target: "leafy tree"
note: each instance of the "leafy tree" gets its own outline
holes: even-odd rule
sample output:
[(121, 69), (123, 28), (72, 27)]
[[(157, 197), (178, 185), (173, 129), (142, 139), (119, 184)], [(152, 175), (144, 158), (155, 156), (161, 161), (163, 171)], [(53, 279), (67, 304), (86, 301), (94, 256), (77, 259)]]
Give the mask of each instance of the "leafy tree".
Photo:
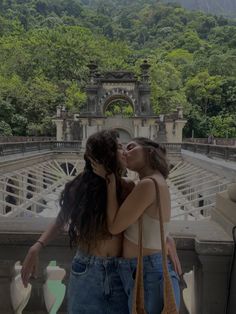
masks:
[(12, 135), (12, 131), (10, 125), (4, 121), (0, 121), (0, 135), (3, 136), (10, 136)]
[(214, 116), (209, 119), (209, 126), (210, 134), (214, 135), (216, 137), (228, 138), (229, 137), (236, 137), (236, 116), (234, 113), (234, 116), (226, 115), (222, 115)]
[(186, 92), (187, 98), (190, 103), (198, 105), (204, 115), (215, 115), (221, 111), (222, 91), (222, 78), (219, 76), (210, 76), (208, 72), (202, 72), (198, 74), (193, 78), (189, 79), (186, 84)]
[(72, 82), (72, 84), (67, 88), (66, 93), (66, 102), (65, 102), (67, 110), (72, 110), (73, 107), (73, 111), (77, 112), (79, 111), (81, 106), (86, 102), (86, 93), (81, 91), (80, 88), (76, 82)]

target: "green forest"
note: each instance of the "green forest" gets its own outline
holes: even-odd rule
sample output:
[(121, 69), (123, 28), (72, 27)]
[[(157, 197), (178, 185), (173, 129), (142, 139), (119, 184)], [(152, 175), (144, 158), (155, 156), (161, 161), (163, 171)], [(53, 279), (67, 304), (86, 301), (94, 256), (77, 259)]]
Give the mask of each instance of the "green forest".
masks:
[(164, 4), (159, 1), (149, 0), (1, 0), (0, 5), (0, 135), (53, 135), (55, 131), (51, 121), (58, 105), (65, 105), (69, 112), (78, 112), (86, 99), (84, 91), (89, 72), (87, 65), (91, 60), (97, 62), (100, 72), (114, 70), (132, 70), (139, 76), (139, 66), (145, 58), (151, 64), (150, 75), (152, 105), (156, 114), (169, 112), (181, 105), (188, 121), (183, 136), (190, 137), (193, 129), (196, 137), (207, 137), (210, 133), (216, 137), (236, 137), (236, 20), (194, 11), (188, 11), (177, 4)]

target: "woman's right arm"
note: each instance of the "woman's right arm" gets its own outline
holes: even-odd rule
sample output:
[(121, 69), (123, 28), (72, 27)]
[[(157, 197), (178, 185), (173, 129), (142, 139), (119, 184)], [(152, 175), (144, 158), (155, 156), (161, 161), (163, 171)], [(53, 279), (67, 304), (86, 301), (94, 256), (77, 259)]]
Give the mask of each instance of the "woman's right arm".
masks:
[(38, 269), (38, 265), (39, 253), (44, 246), (45, 246), (51, 241), (59, 235), (63, 228), (56, 220), (54, 223), (49, 226), (47, 230), (42, 234), (38, 240), (38, 242), (36, 241), (34, 245), (31, 246), (23, 262), (21, 271), (21, 275), (22, 281), (25, 287), (27, 287), (30, 277), (32, 276), (36, 278)]

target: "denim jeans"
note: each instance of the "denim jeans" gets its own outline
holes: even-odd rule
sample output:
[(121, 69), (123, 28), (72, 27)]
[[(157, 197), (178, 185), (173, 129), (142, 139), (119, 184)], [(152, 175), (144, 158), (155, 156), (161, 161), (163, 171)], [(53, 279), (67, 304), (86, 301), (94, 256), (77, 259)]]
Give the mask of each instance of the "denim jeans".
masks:
[(118, 271), (119, 259), (114, 257), (102, 258), (103, 257), (89, 256), (78, 251), (72, 262), (71, 270), (67, 294), (68, 304), (68, 314), (129, 314), (128, 303), (128, 299), (123, 287)]
[[(163, 282), (162, 259), (162, 255), (159, 253), (147, 256), (144, 256), (143, 260), (144, 272), (144, 288), (145, 308), (148, 314), (160, 314), (163, 309)], [(131, 259), (120, 259), (119, 264), (119, 271), (122, 282), (128, 298), (129, 313), (131, 313), (132, 303), (132, 294), (133, 290), (137, 263), (136, 257)], [(169, 260), (168, 262), (168, 268), (172, 282), (177, 308), (179, 309), (180, 303), (180, 299), (179, 278), (173, 269)]]

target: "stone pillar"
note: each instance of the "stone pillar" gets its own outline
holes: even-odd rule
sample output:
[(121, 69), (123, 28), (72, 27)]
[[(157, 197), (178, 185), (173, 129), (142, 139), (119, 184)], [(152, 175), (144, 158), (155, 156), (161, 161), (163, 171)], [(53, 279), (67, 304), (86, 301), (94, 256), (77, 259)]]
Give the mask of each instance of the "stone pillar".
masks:
[(140, 122), (139, 121), (135, 119), (133, 122), (134, 128), (134, 137), (138, 137), (139, 135), (139, 126)]
[(56, 119), (58, 120), (53, 120), (54, 123), (55, 121), (56, 127), (56, 135), (57, 141), (62, 141), (64, 140), (63, 131), (63, 119)]
[[(1, 199), (0, 206), (0, 214), (4, 214), (5, 212), (4, 207), (6, 206), (2, 203), (5, 201), (4, 192), (0, 191), (0, 201)], [(5, 185), (4, 181), (1, 181), (0, 184), (0, 189), (4, 191), (5, 189)]]
[(194, 277), (195, 305), (195, 309), (194, 314), (220, 314), (224, 313), (226, 304), (227, 292), (228, 277), (230, 262), (230, 256), (209, 255), (205, 255), (201, 254), (198, 258), (199, 258), (199, 265), (194, 266)]
[[(232, 183), (228, 188), (228, 190), (224, 192), (218, 193), (216, 197), (216, 207), (212, 213), (212, 219), (219, 223), (232, 238), (232, 231), (236, 223), (236, 183)], [(236, 311), (236, 297), (235, 299), (236, 291), (236, 262), (235, 260), (232, 266), (231, 281), (230, 291), (229, 306), (229, 314), (234, 314)], [(236, 237), (236, 230), (234, 230), (234, 237)]]
[(67, 120), (66, 122), (66, 126), (65, 137), (66, 141), (70, 141), (72, 140), (71, 127), (71, 121)]
[(85, 148), (87, 139), (87, 127), (88, 123), (87, 119), (83, 119), (81, 122), (83, 127), (83, 131), (82, 142), (82, 148)]
[(176, 120), (175, 123), (175, 132), (176, 142), (180, 143), (182, 142), (183, 134), (183, 129), (187, 121), (188, 120), (181, 119), (183, 120)]

